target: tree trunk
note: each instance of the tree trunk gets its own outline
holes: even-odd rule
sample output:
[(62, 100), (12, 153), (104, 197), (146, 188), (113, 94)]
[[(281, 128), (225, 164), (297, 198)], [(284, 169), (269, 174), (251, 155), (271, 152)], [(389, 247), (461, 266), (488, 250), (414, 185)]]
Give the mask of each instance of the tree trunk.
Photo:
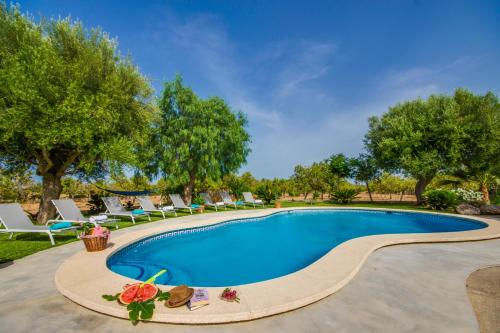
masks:
[(372, 194), (370, 189), (369, 187), (369, 183), (367, 182), (365, 182), (367, 191), (369, 196), (370, 202), (373, 202)]
[(403, 201), (404, 193), (406, 192), (402, 191), (401, 193), (400, 200), (398, 201), (402, 202)]
[(196, 179), (195, 175), (190, 175), (189, 180), (189, 181), (184, 187), (183, 193), (184, 197), (185, 202), (186, 200), (186, 205), (191, 205), (193, 192), (194, 187), (195, 183), (195, 179)]
[(429, 177), (419, 177), (415, 187), (415, 194), (417, 198), (417, 202), (418, 204), (422, 204), (424, 200), (423, 195), (427, 185), (432, 181), (433, 177), (431, 176)]
[(50, 173), (45, 173), (42, 178), (42, 195), (39, 210), (37, 217), (37, 221), (39, 224), (43, 224), (56, 216), (56, 210), (54, 206), (50, 200), (59, 199), (60, 195), (62, 191), (62, 185), (61, 180), (62, 176)]
[(483, 200), (485, 204), (490, 204), (489, 192), (488, 187), (486, 183), (482, 183), (484, 184), (481, 184), (481, 191), (483, 194)]

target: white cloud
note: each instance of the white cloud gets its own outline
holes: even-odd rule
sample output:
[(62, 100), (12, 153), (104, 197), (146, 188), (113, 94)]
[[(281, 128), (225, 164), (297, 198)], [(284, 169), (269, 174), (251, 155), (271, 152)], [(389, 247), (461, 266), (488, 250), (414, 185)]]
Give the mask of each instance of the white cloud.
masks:
[[(334, 43), (321, 41), (284, 39), (267, 45), (249, 55), (238, 48), (239, 44), (232, 41), (223, 24), (214, 15), (198, 15), (182, 21), (175, 17), (169, 17), (168, 24), (161, 24), (157, 38), (158, 42), (167, 43), (195, 74), (198, 85), (205, 85), (205, 91), (212, 95), (218, 95), (226, 99), (231, 106), (248, 114), (251, 133), (253, 137), (252, 150), (248, 163), (241, 171), (249, 170), (258, 177), (285, 177), (291, 174), (295, 164), (308, 164), (339, 152), (355, 156), (362, 148), (364, 135), (368, 126), (367, 117), (381, 114), (398, 102), (419, 97), (424, 98), (433, 93), (449, 92), (484, 60), (477, 57), (463, 57), (441, 67), (419, 66), (387, 70), (383, 68), (377, 71), (376, 76), (368, 77), (361, 82), (357, 97), (344, 97), (357, 88), (340, 88), (339, 95), (345, 94), (343, 99), (338, 99), (331, 87), (331, 82), (335, 82), (335, 60), (340, 51)], [(353, 68), (357, 65), (346, 63)]]

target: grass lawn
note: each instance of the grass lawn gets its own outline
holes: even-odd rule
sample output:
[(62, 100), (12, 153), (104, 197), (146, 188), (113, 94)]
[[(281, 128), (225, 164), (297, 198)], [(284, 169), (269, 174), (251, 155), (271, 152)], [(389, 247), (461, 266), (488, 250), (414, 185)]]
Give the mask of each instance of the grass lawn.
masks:
[[(2, 233), (0, 236), (0, 263), (11, 261), (52, 247), (47, 234), (25, 233), (16, 233), (11, 240), (8, 239), (9, 235)], [(425, 208), (406, 203), (357, 203), (340, 205), (327, 202), (320, 202), (308, 203), (296, 201), (282, 201), (282, 208), (293, 207), (362, 207), (383, 208), (428, 210)], [(79, 240), (75, 236), (74, 232), (67, 232), (69, 233), (55, 235), (56, 246), (59, 246)], [(122, 218), (118, 224), (120, 229), (130, 227), (134, 225), (129, 219)], [(136, 225), (144, 224), (149, 222), (146, 217), (136, 220)], [(163, 218), (156, 214), (152, 216), (152, 221), (157, 221)], [(207, 208), (204, 213), (211, 213), (216, 211)], [(178, 216), (184, 216), (189, 213), (178, 212)], [(110, 224), (111, 231), (115, 230), (114, 224)], [(167, 218), (174, 218), (173, 214), (167, 214)], [(272, 205), (268, 205), (267, 208), (272, 207)], [(249, 206), (245, 209), (252, 209)], [(233, 208), (226, 211), (234, 210)]]

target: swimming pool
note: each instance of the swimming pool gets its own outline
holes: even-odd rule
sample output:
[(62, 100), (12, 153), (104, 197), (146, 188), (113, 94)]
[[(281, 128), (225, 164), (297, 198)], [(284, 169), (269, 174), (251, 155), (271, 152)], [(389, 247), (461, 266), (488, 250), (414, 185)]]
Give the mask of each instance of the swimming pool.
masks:
[(485, 223), (451, 216), (408, 212), (334, 209), (336, 210), (296, 210), (281, 212), (263, 217), (232, 220), (209, 226), (163, 233), (140, 240), (125, 247), (110, 256), (107, 261), (108, 268), (116, 273), (138, 280), (145, 280), (161, 269), (167, 269), (168, 273), (160, 277), (156, 283), (173, 285), (182, 284), (211, 287), (239, 285), (268, 280), (295, 272), (313, 263), (338, 245), (350, 239), (372, 235), (404, 233), (427, 233), (463, 231), (479, 229), (486, 227)]

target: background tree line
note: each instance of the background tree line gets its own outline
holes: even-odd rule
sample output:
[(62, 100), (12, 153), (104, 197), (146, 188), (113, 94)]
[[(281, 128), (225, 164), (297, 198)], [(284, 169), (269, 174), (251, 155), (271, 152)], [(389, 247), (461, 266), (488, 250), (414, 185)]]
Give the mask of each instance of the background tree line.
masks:
[(250, 150), (250, 137), (246, 129), (247, 119), (243, 113), (235, 111), (219, 97), (201, 98), (177, 76), (173, 81), (165, 83), (163, 91), (155, 98), (149, 81), (132, 62), (131, 58), (120, 55), (116, 41), (99, 29), (86, 29), (81, 23), (65, 19), (45, 19), (37, 21), (30, 16), (22, 14), (16, 6), (0, 3), (0, 192), (2, 200), (17, 200), (40, 199), (37, 221), (41, 223), (54, 216), (55, 211), (50, 201), (62, 195), (79, 196), (92, 190), (91, 183), (125, 189), (152, 188), (161, 193), (180, 192), (189, 204), (195, 193), (223, 186), (239, 197), (244, 190), (251, 190), (268, 202), (287, 194), (291, 196), (303, 195), (304, 199), (332, 198), (341, 202), (349, 202), (361, 191), (366, 191), (372, 200), (372, 193), (404, 193), (414, 191), (419, 203), (423, 203), (425, 190), (430, 186), (456, 186), (460, 184), (472, 184), (483, 193), (484, 201), (489, 202), (490, 193), (496, 193), (500, 171), (500, 104), (495, 94), (476, 95), (464, 89), (459, 89), (452, 95), (433, 95), (428, 98), (403, 102), (392, 107), (383, 116), (370, 118), (364, 153), (354, 157), (336, 154), (307, 166), (297, 165), (290, 179), (256, 180), (249, 172), (239, 176), (235, 174), (245, 162)]

